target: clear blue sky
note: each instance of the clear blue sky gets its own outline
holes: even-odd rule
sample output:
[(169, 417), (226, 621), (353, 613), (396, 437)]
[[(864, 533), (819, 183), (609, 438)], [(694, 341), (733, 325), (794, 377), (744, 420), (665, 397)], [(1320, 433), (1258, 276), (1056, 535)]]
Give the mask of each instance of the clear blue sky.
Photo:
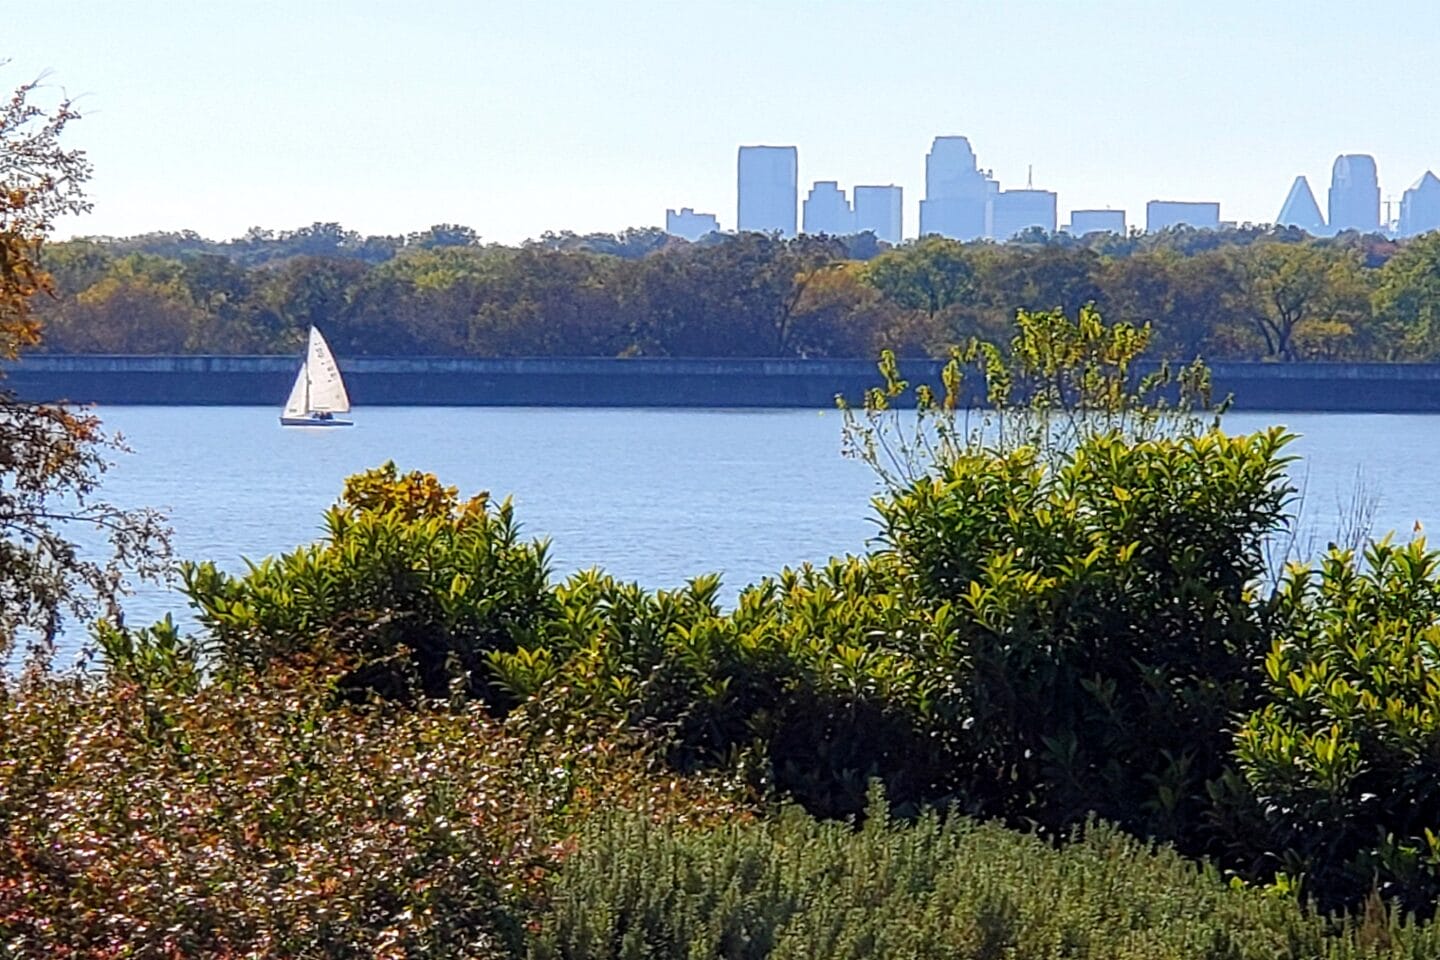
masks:
[(1440, 168), (1440, 119), (1435, 112), (1440, 3), (1106, 0), (820, 2), (816, 0), (566, 0), (47, 0), (9, 3), (3, 19), (0, 80), (7, 88), (48, 69), (51, 83), (80, 98), (86, 115), (70, 135), (95, 161), (94, 213), (64, 232), (119, 235), (187, 227), (223, 239), (256, 224), (281, 229), (329, 219), (366, 233), (402, 233), (442, 221), (472, 225), (486, 238), (510, 243), (551, 229), (584, 232), (662, 223), (666, 206), (715, 211), (727, 229), (735, 224), (735, 150), (740, 143), (797, 144), (802, 192), (815, 179), (903, 185), (907, 233), (914, 234), (928, 144), (936, 134), (964, 134), (1004, 186), (1023, 186), (1029, 164), (1037, 186), (1058, 190), (1062, 222), (1073, 207), (1121, 207), (1138, 223), (1148, 198), (1220, 200), (1224, 219), (1267, 222), (1275, 217), (1294, 174), (1307, 173), (1323, 209), (1332, 159), (1343, 151), (1376, 155), (1384, 197), (1396, 197), (1427, 168)]

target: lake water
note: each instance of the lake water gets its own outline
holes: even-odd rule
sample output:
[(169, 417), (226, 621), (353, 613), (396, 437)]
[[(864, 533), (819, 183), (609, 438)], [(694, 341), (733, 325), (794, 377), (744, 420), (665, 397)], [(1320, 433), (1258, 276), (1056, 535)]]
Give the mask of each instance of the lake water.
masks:
[[(117, 504), (158, 506), (170, 515), (177, 555), (241, 569), (241, 559), (285, 551), (319, 536), (322, 511), (336, 499), (345, 476), (393, 459), (402, 470), (428, 470), (462, 491), (512, 495), (525, 533), (551, 539), (553, 567), (558, 575), (592, 565), (651, 587), (678, 585), (699, 572), (720, 572), (730, 598), (740, 587), (782, 567), (862, 550), (875, 531), (869, 500), (877, 489), (868, 467), (840, 456), (841, 417), (829, 411), (551, 409), (547, 408), (369, 408), (357, 411), (353, 429), (283, 429), (269, 408), (109, 407), (99, 411), (108, 428), (121, 432), (135, 453), (122, 457), (105, 481), (106, 496)], [(1440, 417), (1419, 415), (1231, 414), (1226, 429), (1245, 431), (1280, 422), (1303, 436), (1291, 451), (1302, 456), (1293, 477), (1305, 490), (1301, 527), (1322, 546), (1336, 528), (1358, 483), (1377, 500), (1375, 530), (1409, 534), (1416, 523), (1440, 522)], [(148, 622), (168, 611), (184, 614), (184, 601), (164, 589), (144, 588), (126, 604), (130, 623)]]

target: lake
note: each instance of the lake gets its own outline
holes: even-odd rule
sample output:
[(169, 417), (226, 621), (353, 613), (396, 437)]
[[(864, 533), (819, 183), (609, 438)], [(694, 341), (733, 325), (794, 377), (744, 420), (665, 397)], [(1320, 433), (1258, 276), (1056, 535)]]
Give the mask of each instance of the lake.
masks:
[[(525, 534), (549, 538), (556, 574), (594, 565), (649, 587), (677, 586), (696, 573), (721, 573), (729, 599), (743, 586), (784, 566), (862, 550), (875, 531), (869, 502), (877, 487), (867, 466), (841, 457), (841, 416), (835, 411), (521, 408), (368, 408), (355, 411), (355, 428), (285, 430), (270, 407), (114, 407), (99, 410), (108, 428), (120, 432), (135, 452), (121, 458), (105, 480), (106, 496), (116, 503), (161, 507), (171, 518), (177, 555), (241, 570), (243, 557), (259, 558), (317, 538), (324, 508), (335, 501), (345, 476), (393, 459), (402, 470), (428, 470), (466, 494), (481, 490), (512, 496)], [(1291, 449), (1302, 457), (1291, 475), (1304, 490), (1300, 540), (1325, 546), (1358, 488), (1376, 499), (1375, 528), (1409, 535), (1415, 524), (1439, 521), (1440, 417), (1423, 415), (1251, 414), (1227, 415), (1226, 429), (1243, 432), (1280, 422), (1303, 436)], [(125, 605), (130, 623), (148, 622), (168, 611), (184, 614), (184, 601), (161, 588), (144, 587)]]

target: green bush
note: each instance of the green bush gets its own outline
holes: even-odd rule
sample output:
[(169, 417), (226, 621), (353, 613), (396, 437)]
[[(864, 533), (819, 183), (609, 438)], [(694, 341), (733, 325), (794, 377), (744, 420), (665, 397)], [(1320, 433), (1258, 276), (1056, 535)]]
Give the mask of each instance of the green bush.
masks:
[(743, 591), (733, 612), (721, 613), (715, 601), (716, 579), (700, 577), (683, 590), (650, 592), (593, 572), (577, 575), (557, 589), (560, 613), (535, 645), (490, 655), (498, 680), (542, 721), (561, 726), (577, 720), (614, 722), (655, 735), (666, 744), (671, 761), (682, 770), (725, 763), (750, 770), (756, 784), (777, 787), (821, 814), (858, 813), (870, 778), (880, 777), (908, 801), (943, 793), (946, 757), (917, 720), (914, 705), (922, 695), (912, 662), (901, 653), (905, 635), (929, 628), (933, 618), (913, 615), (887, 588), (892, 579), (882, 563), (851, 557), (822, 567), (790, 570)]
[(1112, 432), (1084, 436), (1075, 448), (1041, 461), (1032, 447), (962, 456), (878, 502), (884, 541), (901, 579), (900, 604), (942, 610), (948, 630), (921, 635), (928, 645), (909, 652), (919, 669), (936, 678), (935, 736), (951, 741), (957, 767), (954, 788), (976, 811), (1061, 829), (1094, 813), (1148, 836), (1192, 840), (1203, 814), (1206, 781), (1220, 775), (1228, 763), (1231, 718), (1253, 705), (1265, 636), (1254, 591), (1263, 570), (1263, 541), (1284, 524), (1286, 434), (1274, 431), (1230, 438), (1215, 431), (1135, 442)]
[(483, 495), (464, 502), (428, 474), (398, 475), (393, 463), (349, 479), (341, 503), (327, 512), (325, 541), (253, 564), (244, 576), (229, 576), (207, 562), (183, 567), (184, 586), (204, 630), (203, 651), (217, 670), (246, 669), (297, 656), (340, 656), (354, 667), (342, 686), (375, 691), (392, 698), (445, 698), (458, 690), (469, 697), (488, 698), (495, 692), (483, 659), (490, 651), (511, 649), (531, 637), (554, 610), (544, 543), (522, 543), (509, 500), (493, 508)]
[(1315, 567), (1295, 566), (1288, 571), (1274, 599), (1279, 627), (1265, 664), (1265, 703), (1248, 716), (1237, 737), (1238, 762), (1255, 801), (1236, 824), (1231, 848), (1246, 860), (1288, 873), (1308, 894), (1328, 903), (1352, 903), (1374, 888), (1388, 899), (1414, 909), (1432, 910), (1440, 891), (1440, 624), (1440, 556), (1421, 540), (1399, 546), (1386, 540), (1371, 546), (1360, 559), (1349, 551), (1334, 550)]
[(555, 877), (529, 951), (532, 960), (605, 960), (646, 957), (743, 960), (900, 958), (1044, 960), (1093, 956), (1115, 960), (1379, 960), (1419, 960), (1440, 955), (1440, 928), (1417, 926), (1377, 907), (1357, 921), (1332, 921), (1305, 913), (1293, 900), (1223, 882), (1170, 851), (1147, 847), (1108, 827), (1094, 826), (1060, 849), (1036, 837), (958, 818), (922, 817), (911, 825), (896, 825), (877, 804), (859, 831), (840, 824), (819, 824), (794, 810), (776, 819), (704, 829), (659, 825), (621, 813), (603, 815), (581, 831), (576, 851)]
[(681, 768), (746, 758), (773, 783), (818, 814), (858, 814), (869, 779), (879, 778), (897, 803), (955, 803), (968, 811), (1063, 829), (1095, 813), (1151, 836), (1198, 841), (1210, 781), (1227, 767), (1232, 718), (1254, 706), (1265, 639), (1253, 589), (1262, 569), (1262, 540), (1283, 522), (1285, 434), (1273, 431), (1239, 439), (1214, 433), (1132, 442), (1110, 432), (1089, 437), (1048, 469), (1029, 446), (1010, 452), (976, 452), (878, 501), (884, 549), (875, 555), (790, 571), (744, 590), (734, 612), (718, 611), (713, 578), (653, 594), (594, 573), (577, 576), (557, 589), (558, 615), (528, 644), (491, 654), (490, 663), (504, 687), (555, 723), (602, 718), (662, 734)]

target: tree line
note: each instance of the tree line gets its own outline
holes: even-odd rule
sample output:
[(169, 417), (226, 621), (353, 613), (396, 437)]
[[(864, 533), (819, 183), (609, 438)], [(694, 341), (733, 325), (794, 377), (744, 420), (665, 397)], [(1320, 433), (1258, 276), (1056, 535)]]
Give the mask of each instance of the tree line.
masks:
[(517, 247), (483, 243), (472, 228), (443, 224), (406, 237), (362, 237), (333, 223), (278, 234), (258, 229), (220, 244), (189, 233), (74, 240), (47, 246), (44, 265), (55, 278), (55, 294), (36, 305), (50, 351), (114, 353), (288, 353), (297, 350), (309, 325), (319, 325), (341, 355), (873, 357), (886, 348), (903, 355), (936, 354), (971, 337), (1002, 339), (1018, 309), (1075, 311), (1092, 302), (1112, 320), (1153, 325), (1155, 355), (1179, 359), (1429, 361), (1440, 355), (1440, 234), (1400, 242), (1352, 233), (1320, 240), (1288, 228), (1178, 229), (1156, 235), (1022, 236), (1008, 244), (964, 243), (933, 236), (892, 248), (865, 234), (854, 237), (803, 236), (790, 240), (759, 234), (715, 235), (693, 244), (650, 229), (613, 234), (550, 234)]

